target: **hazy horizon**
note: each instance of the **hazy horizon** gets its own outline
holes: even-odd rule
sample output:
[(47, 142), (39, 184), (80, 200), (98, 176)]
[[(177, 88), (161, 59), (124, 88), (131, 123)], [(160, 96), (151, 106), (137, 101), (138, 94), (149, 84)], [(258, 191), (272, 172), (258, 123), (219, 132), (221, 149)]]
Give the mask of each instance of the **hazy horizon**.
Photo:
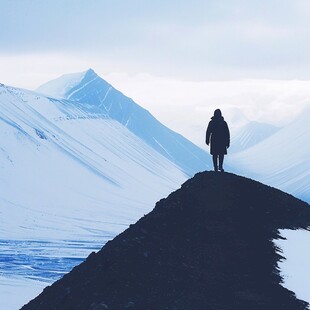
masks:
[[(143, 74), (134, 75), (113, 73), (103, 75), (94, 68), (92, 68), (96, 73), (134, 101), (151, 112), (157, 118), (167, 126), (183, 135), (198, 145), (204, 148), (204, 135), (206, 126), (216, 108), (221, 108), (224, 116), (232, 129), (241, 127), (251, 121), (266, 123), (279, 127), (285, 126), (291, 122), (309, 106), (310, 100), (310, 81), (292, 81), (257, 79), (248, 79), (225, 81), (194, 81), (176, 80)], [(75, 79), (75, 74), (66, 73), (70, 78)], [(53, 96), (53, 92), (48, 94)]]
[(130, 75), (147, 74), (157, 77), (191, 81), (251, 79), (310, 80), (310, 45), (305, 38), (309, 37), (310, 3), (305, 0), (271, 0), (268, 5), (257, 0), (249, 2), (242, 0), (219, 1), (203, 0), (195, 0), (190, 3), (184, 0), (160, 1), (108, 1), (94, 0), (87, 2), (80, 0), (57, 0), (50, 2), (34, 0), (16, 1), (0, 0), (1, 6), (0, 18), (4, 26), (0, 28), (0, 82), (20, 87), (33, 88), (46, 81), (68, 72), (82, 71), (92, 67), (101, 75), (113, 73), (125, 73)]

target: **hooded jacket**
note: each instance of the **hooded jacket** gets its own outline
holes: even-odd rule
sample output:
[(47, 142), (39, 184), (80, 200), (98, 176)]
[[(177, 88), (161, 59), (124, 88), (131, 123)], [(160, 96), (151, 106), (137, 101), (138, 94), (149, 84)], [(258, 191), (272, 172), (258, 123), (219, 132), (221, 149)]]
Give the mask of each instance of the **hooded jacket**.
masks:
[(216, 115), (211, 118), (211, 120), (208, 125), (206, 133), (206, 143), (208, 146), (210, 142), (210, 152), (212, 155), (216, 155), (227, 154), (227, 149), (230, 145), (230, 134), (228, 126), (226, 122), (222, 116), (220, 115)]

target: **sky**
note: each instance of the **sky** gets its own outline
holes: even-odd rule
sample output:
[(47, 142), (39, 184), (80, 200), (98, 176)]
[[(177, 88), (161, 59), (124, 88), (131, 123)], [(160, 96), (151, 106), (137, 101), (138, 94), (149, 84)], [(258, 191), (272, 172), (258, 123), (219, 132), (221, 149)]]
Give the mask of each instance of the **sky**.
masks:
[(92, 68), (96, 73), (151, 112), (163, 123), (199, 144), (203, 143), (202, 135), (206, 122), (216, 107), (223, 108), (228, 119), (233, 120), (239, 114), (237, 122), (242, 123), (242, 119), (267, 122), (279, 127), (289, 122), (306, 107), (310, 105), (310, 21), (310, 0), (168, 0), (52, 0), (0, 0), (0, 83), (35, 90), (39, 85), (67, 73), (80, 72)]
[(137, 0), (7, 0), (0, 0), (1, 7), (0, 14), (0, 82), (28, 88), (35, 88), (42, 83), (61, 74), (85, 70), (91, 67), (102, 75), (117, 72), (133, 75), (144, 73), (154, 76), (180, 80), (196, 81), (209, 80), (227, 80), (245, 78), (284, 79), (310, 79), (310, 31), (310, 0), (194, 0), (190, 1), (178, 0), (163, 1)]

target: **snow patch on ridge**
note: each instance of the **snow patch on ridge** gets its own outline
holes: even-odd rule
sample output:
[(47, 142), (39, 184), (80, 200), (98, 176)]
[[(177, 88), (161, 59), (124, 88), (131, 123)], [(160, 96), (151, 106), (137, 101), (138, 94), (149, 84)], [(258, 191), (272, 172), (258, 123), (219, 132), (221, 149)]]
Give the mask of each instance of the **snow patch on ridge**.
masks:
[(84, 71), (86, 72), (81, 72), (77, 73), (69, 74), (62, 75), (61, 77), (57, 78), (46, 83), (37, 88), (36, 91), (45, 95), (57, 98), (65, 98), (65, 94), (67, 93), (82, 81), (85, 75), (88, 71)]
[(297, 298), (304, 300), (310, 303), (310, 271), (309, 267), (310, 255), (310, 250), (309, 246), (310, 240), (310, 235), (309, 231), (303, 230), (289, 230), (280, 230), (280, 234), (284, 239), (273, 240), (274, 242), (282, 251), (281, 255), (285, 256), (285, 260), (280, 261), (278, 264), (284, 281), (283, 286), (288, 289), (295, 292)]

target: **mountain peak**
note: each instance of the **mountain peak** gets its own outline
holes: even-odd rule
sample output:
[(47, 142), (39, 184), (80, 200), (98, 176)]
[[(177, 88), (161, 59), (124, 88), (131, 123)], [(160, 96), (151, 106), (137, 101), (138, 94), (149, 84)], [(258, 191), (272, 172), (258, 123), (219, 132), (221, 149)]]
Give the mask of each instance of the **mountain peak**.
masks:
[(306, 227), (310, 224), (310, 214), (309, 205), (285, 193), (249, 179), (226, 173), (203, 172), (184, 183), (182, 187), (157, 203), (154, 210), (104, 246), (97, 254), (92, 253), (86, 261), (55, 283), (22, 309), (161, 309), (198, 310), (203, 309), (250, 310), (269, 309), (296, 310), (307, 309), (307, 304), (295, 298), (294, 294), (280, 285), (281, 281), (276, 262), (281, 259), (272, 240), (279, 237), (278, 229)]
[(91, 79), (100, 78), (92, 68), (90, 68), (87, 70), (82, 72), (67, 74), (65, 74), (42, 85), (37, 88), (36, 91), (45, 95), (57, 98), (67, 98), (73, 90), (86, 83)]
[(73, 74), (65, 75), (40, 87), (38, 91), (42, 93), (48, 94), (53, 97), (68, 99), (86, 110), (91, 107), (92, 113), (104, 115), (120, 123), (158, 152), (181, 168), (187, 174), (191, 176), (198, 171), (205, 170), (211, 161), (206, 156), (205, 151), (201, 149), (183, 137), (177, 134), (162, 124), (152, 115), (146, 110), (137, 104), (130, 98), (126, 96), (116, 89), (106, 81), (100, 77), (91, 68), (84, 72)]
[(84, 73), (83, 79), (81, 80), (81, 84), (82, 84), (86, 81), (84, 80), (88, 80), (90, 78), (100, 78), (96, 72), (91, 68), (90, 68), (84, 72), (82, 72), (82, 74)]
[(89, 74), (97, 75), (95, 71), (91, 68), (90, 68), (84, 73)]

